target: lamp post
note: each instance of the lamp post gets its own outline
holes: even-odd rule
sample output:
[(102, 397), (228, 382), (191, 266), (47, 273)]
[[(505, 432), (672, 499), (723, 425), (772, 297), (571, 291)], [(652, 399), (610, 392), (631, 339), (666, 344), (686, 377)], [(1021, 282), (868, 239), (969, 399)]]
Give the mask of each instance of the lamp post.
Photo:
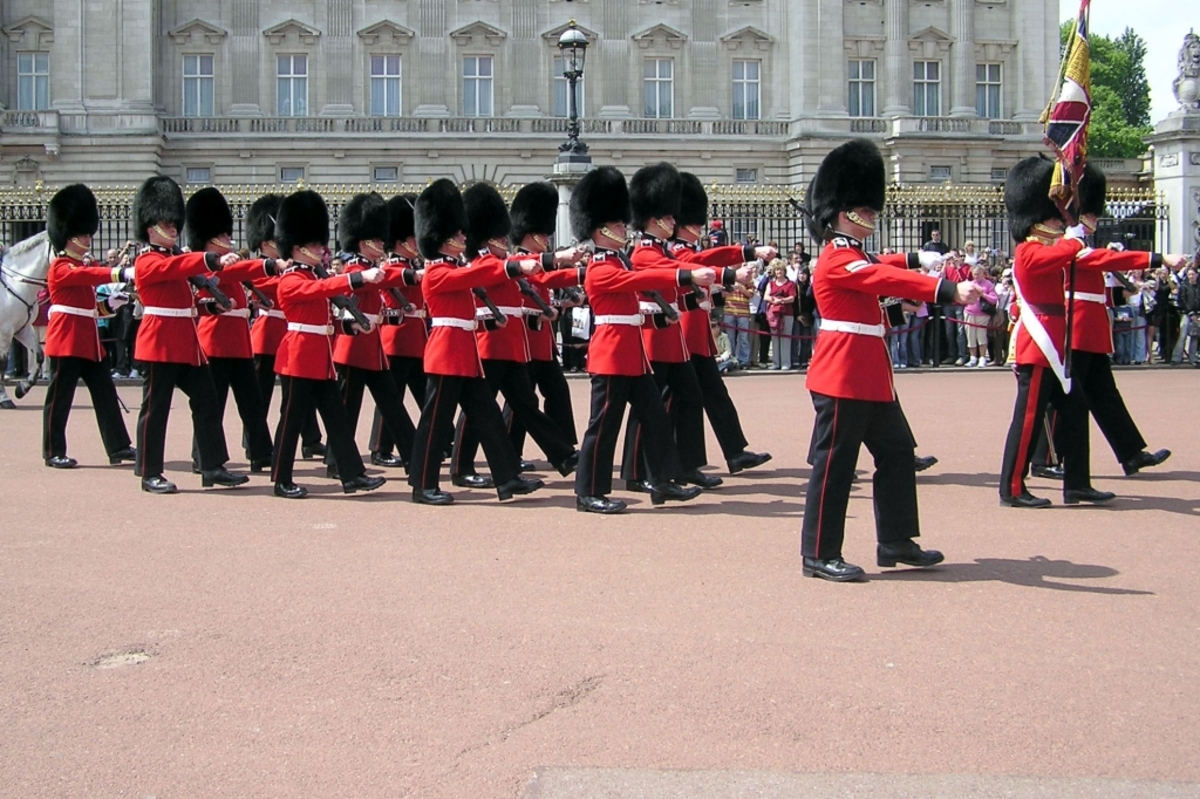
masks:
[(558, 47), (562, 53), (564, 69), (563, 76), (568, 84), (568, 140), (559, 146), (558, 163), (590, 163), (587, 145), (579, 139), (580, 129), (577, 105), (577, 85), (583, 74), (586, 50), (588, 46), (587, 38), (577, 27), (575, 20), (571, 20), (568, 27), (562, 34), (558, 42)]

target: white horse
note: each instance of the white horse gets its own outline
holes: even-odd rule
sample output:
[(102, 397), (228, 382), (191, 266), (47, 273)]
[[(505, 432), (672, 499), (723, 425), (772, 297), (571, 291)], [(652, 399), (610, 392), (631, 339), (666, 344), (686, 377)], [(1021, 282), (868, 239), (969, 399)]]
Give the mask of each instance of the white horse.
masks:
[[(29, 375), (18, 383), (15, 392), (18, 399), (22, 398), (36, 381), (44, 357), (37, 333), (32, 323), (38, 315), (37, 294), (45, 286), (51, 254), (46, 232), (43, 231), (14, 245), (4, 252), (0, 267), (0, 361), (6, 361), (14, 338), (23, 344), (29, 351)], [(0, 381), (0, 408), (12, 409), (16, 407)]]

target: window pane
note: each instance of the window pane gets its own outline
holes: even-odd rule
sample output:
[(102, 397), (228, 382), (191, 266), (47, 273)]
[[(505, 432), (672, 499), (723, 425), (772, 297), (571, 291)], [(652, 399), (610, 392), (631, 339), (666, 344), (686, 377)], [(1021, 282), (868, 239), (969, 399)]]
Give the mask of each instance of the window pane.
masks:
[(371, 76), (379, 76), (384, 74), (384, 58), (381, 56), (371, 56)]
[(862, 61), (862, 77), (866, 80), (874, 80), (875, 66), (875, 61)]
[(476, 81), (475, 79), (465, 79), (463, 87), (463, 113), (467, 116), (475, 116), (478, 112)]
[(656, 115), (657, 103), (657, 84), (652, 81), (644, 81), (644, 96), (643, 117), (652, 118)]
[(757, 81), (759, 78), (760, 62), (756, 61), (747, 62), (747, 78)]
[(939, 76), (940, 62), (933, 61), (935, 62), (927, 62), (927, 76), (929, 80), (934, 81), (939, 80)]
[(201, 56), (199, 60), (199, 70), (201, 75), (212, 76), (213, 74), (213, 56)]
[(296, 116), (307, 116), (307, 80), (303, 78), (299, 79), (294, 79), (293, 98)]
[(862, 116), (871, 117), (875, 116), (874, 99), (874, 84), (865, 84), (862, 91)]
[(307, 75), (307, 56), (300, 55), (300, 56), (293, 56), (293, 73), (299, 75)]
[(290, 57), (286, 56), (277, 56), (277, 75), (286, 75), (290, 74)]
[(671, 91), (669, 85), (664, 87), (660, 93), (659, 102), (659, 118), (670, 119), (673, 115)]
[(193, 76), (197, 74), (198, 68), (198, 63), (195, 56), (184, 56), (183, 63), (183, 72), (184, 76)]
[(863, 62), (851, 60), (848, 65), (848, 77), (852, 80), (856, 80), (860, 78), (860, 66)]
[(34, 89), (32, 79), (24, 76), (18, 79), (18, 97), (17, 110), (33, 110), (34, 104)]
[(746, 62), (742, 61), (733, 61), (733, 80), (738, 81), (743, 80), (745, 76), (745, 69), (744, 69)]
[(492, 59), (489, 57), (482, 57), (478, 59), (479, 64), (479, 75), (482, 77), (487, 77), (492, 75)]
[(279, 79), (277, 82), (277, 115), (282, 116), (290, 116), (292, 112), (291, 95), (291, 82), (287, 79)]
[(659, 59), (659, 78), (672, 79), (673, 62), (671, 59)]
[(927, 100), (927, 108), (930, 116), (935, 116), (939, 115), (940, 111), (939, 84), (928, 84), (928, 90), (929, 94)]
[(370, 82), (370, 112), (372, 116), (381, 116), (385, 114), (386, 104), (385, 90), (384, 81), (379, 78), (372, 78)]
[(925, 70), (924, 62), (914, 62), (913, 67), (913, 74), (914, 80), (919, 81), (923, 80), (925, 76)]
[(189, 183), (207, 183), (211, 182), (211, 168), (202, 168), (190, 167), (186, 169), (186, 181)]
[(213, 110), (214, 100), (213, 96), (214, 86), (212, 79), (204, 79), (199, 82), (200, 97), (199, 112), (200, 116), (213, 116)]
[(18, 53), (18, 74), (31, 74), (33, 71), (33, 53)]
[(480, 103), (479, 116), (492, 116), (492, 80), (480, 80), (479, 95)]

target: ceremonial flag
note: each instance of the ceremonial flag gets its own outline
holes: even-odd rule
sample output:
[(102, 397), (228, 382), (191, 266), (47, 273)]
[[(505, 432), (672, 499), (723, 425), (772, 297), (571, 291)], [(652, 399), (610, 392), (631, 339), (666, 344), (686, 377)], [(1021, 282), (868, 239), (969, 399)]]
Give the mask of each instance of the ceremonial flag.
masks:
[(1091, 112), (1090, 56), (1088, 40), (1089, 30), (1090, 0), (1081, 0), (1079, 13), (1066, 48), (1058, 85), (1041, 120), (1046, 126), (1044, 141), (1054, 150), (1057, 160), (1049, 196), (1064, 210), (1076, 200), (1078, 180), (1082, 177), (1086, 162), (1088, 125)]

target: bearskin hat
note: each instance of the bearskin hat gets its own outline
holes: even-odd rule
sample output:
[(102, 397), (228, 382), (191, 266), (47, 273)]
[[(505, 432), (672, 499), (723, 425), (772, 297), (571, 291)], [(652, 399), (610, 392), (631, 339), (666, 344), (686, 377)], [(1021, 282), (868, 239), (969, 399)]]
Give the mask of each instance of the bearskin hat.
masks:
[(323, 198), (313, 190), (300, 190), (283, 199), (278, 208), (274, 239), (282, 257), (290, 258), (294, 247), (315, 243), (327, 246), (329, 239), (329, 213)]
[(213, 187), (206, 187), (197, 191), (188, 198), (185, 209), (185, 243), (192, 252), (203, 252), (210, 240), (224, 234), (232, 236), (233, 226), (232, 214), (227, 202), (219, 190)]
[(1088, 162), (1078, 188), (1079, 194), (1079, 206), (1080, 214), (1093, 214), (1098, 217), (1106, 215), (1107, 178), (1104, 172), (1099, 168)]
[(1053, 169), (1053, 163), (1041, 157), (1029, 157), (1017, 163), (1009, 172), (1004, 189), (1004, 199), (1009, 218), (1010, 234), (1015, 242), (1020, 243), (1025, 241), (1034, 225), (1047, 219), (1060, 219), (1060, 214), (1054, 202), (1049, 198)]
[(638, 169), (629, 181), (629, 189), (634, 227), (639, 230), (643, 230), (651, 219), (666, 216), (677, 216), (680, 207), (681, 180), (678, 170), (671, 164), (663, 162)]
[(681, 172), (681, 189), (679, 210), (676, 216), (676, 222), (678, 226), (704, 226), (708, 220), (708, 199), (706, 191), (698, 177), (688, 172)]
[(878, 211), (882, 211), (886, 197), (886, 172), (883, 158), (875, 144), (865, 139), (853, 139), (832, 150), (822, 162), (808, 189), (806, 203), (810, 216), (808, 225), (810, 232), (817, 241), (823, 241), (829, 234), (839, 212), (865, 207)]
[(441, 257), (442, 244), (459, 232), (467, 230), (467, 220), (462, 196), (457, 187), (450, 179), (442, 178), (429, 185), (418, 197), (414, 211), (414, 223), (419, 251), (424, 258), (432, 260)]
[(538, 181), (522, 187), (517, 193), (512, 204), (510, 214), (512, 226), (510, 233), (510, 241), (515, 245), (519, 245), (530, 233), (551, 236), (555, 233), (559, 201), (557, 189), (547, 181)]
[(387, 201), (387, 207), (389, 222), (389, 247), (398, 242), (405, 241), (415, 233), (414, 212), (417, 196), (413, 194), (404, 194), (394, 196)]
[(462, 197), (467, 220), (466, 237), (466, 251), (469, 259), (485, 246), (488, 239), (506, 239), (512, 227), (507, 207), (497, 190), (491, 185), (484, 183), (475, 183), (464, 191)]
[(71, 184), (58, 191), (50, 200), (47, 206), (47, 234), (50, 242), (55, 251), (65, 250), (67, 241), (74, 236), (95, 234), (99, 226), (99, 213), (96, 198), (90, 189), (82, 184)]
[(610, 222), (620, 221), (628, 224), (631, 218), (630, 195), (623, 174), (614, 167), (604, 166), (588, 172), (574, 188), (569, 207), (571, 230), (576, 239), (580, 241), (591, 238), (593, 231)]
[(247, 213), (244, 224), (245, 234), (245, 244), (252, 251), (259, 251), (264, 242), (274, 241), (275, 237), (276, 219), (280, 205), (284, 198), (278, 194), (270, 193), (258, 198), (251, 206)]
[(338, 221), (338, 237), (342, 250), (358, 253), (360, 241), (378, 239), (386, 246), (390, 243), (388, 225), (388, 210), (386, 201), (376, 192), (357, 194), (342, 206)]
[(136, 237), (141, 241), (149, 243), (148, 229), (160, 223), (173, 223), (178, 230), (183, 227), (185, 219), (185, 204), (181, 189), (173, 179), (165, 176), (151, 176), (140, 186), (134, 198), (133, 213)]

